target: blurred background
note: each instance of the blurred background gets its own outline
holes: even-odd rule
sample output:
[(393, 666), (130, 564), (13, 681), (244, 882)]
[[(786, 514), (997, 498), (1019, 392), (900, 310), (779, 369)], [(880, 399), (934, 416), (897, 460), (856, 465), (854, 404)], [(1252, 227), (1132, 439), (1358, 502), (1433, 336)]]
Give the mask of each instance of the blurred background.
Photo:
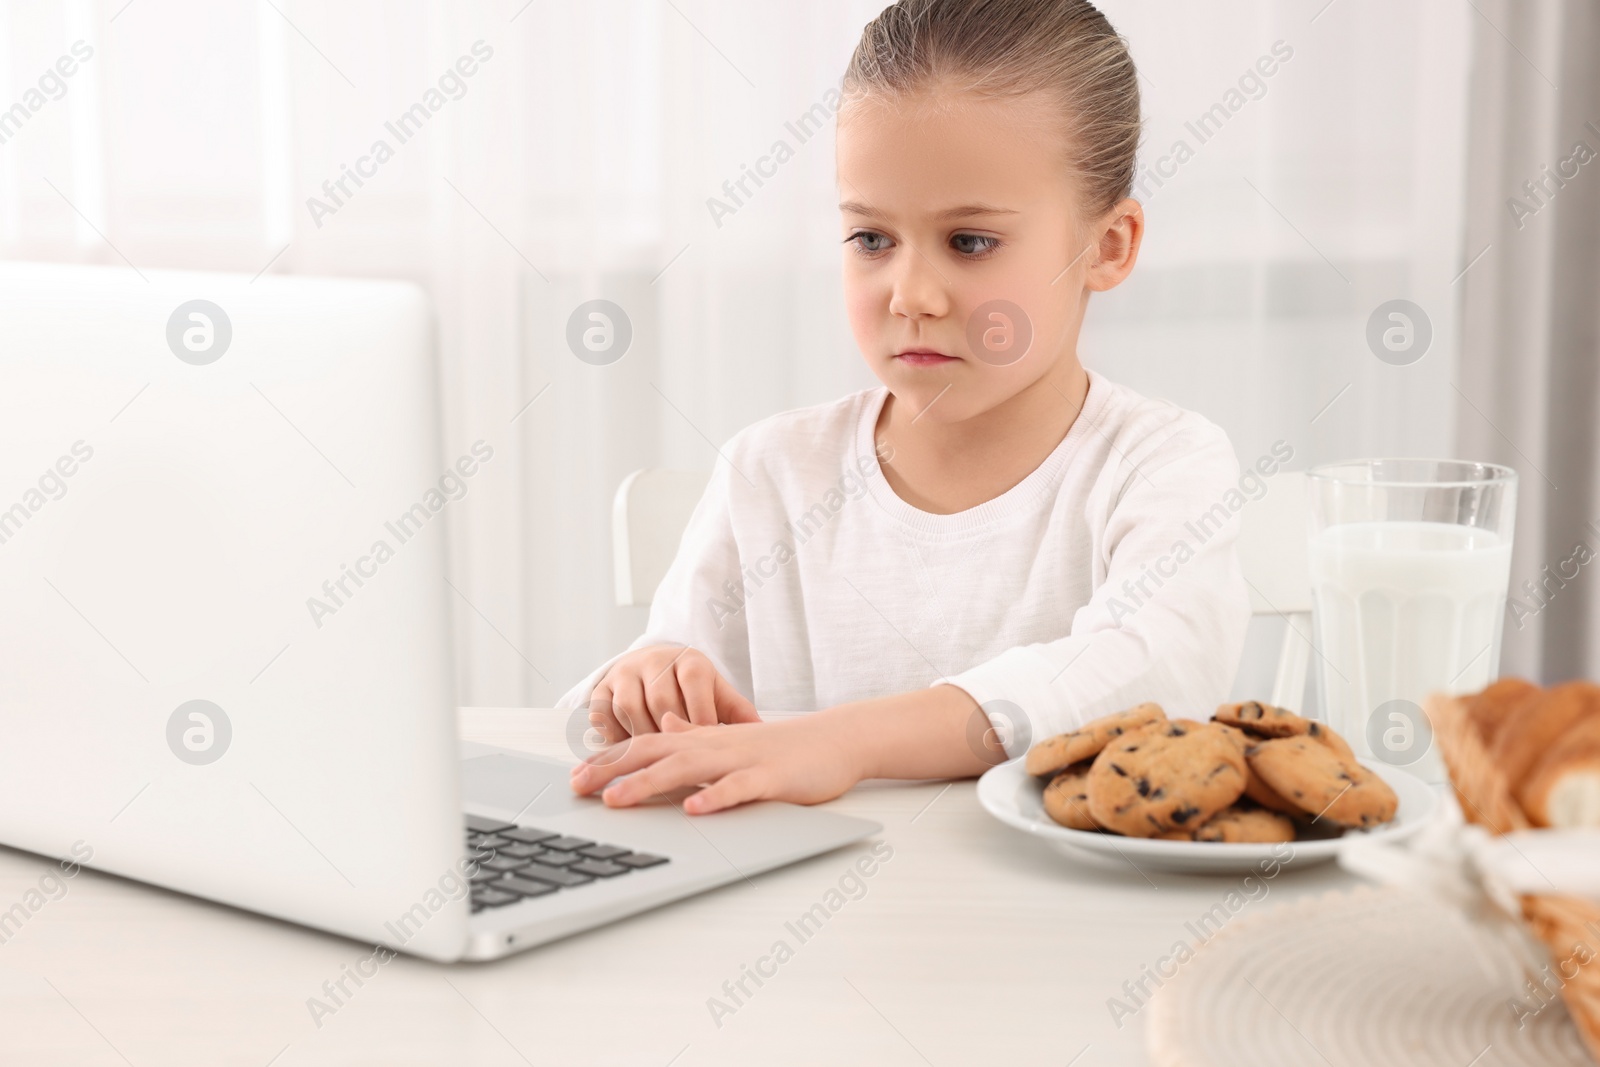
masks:
[[(719, 445), (750, 421), (874, 385), (843, 317), (830, 100), (862, 27), (882, 2), (697, 0), (312, 2), (299, 0), (0, 0), (0, 257), (160, 268), (400, 278), (425, 286), (437, 306), (447, 454), (484, 437), (506, 458), (449, 511), (461, 703), (544, 706), (643, 630), (644, 609), (613, 606), (609, 506), (621, 478), (640, 466), (709, 468)], [(1600, 597), (1590, 558), (1600, 550), (1600, 311), (1600, 6), (1589, 0), (1104, 0), (1141, 69), (1146, 125), (1139, 189), (1150, 223), (1140, 265), (1127, 285), (1093, 300), (1080, 354), (1086, 364), (1141, 391), (1199, 411), (1228, 430), (1243, 466), (1286, 442), (1294, 469), (1362, 455), (1453, 456), (1514, 466), (1522, 483), (1502, 670), (1549, 682), (1600, 673)], [(625, 358), (604, 367), (577, 360), (566, 341), (569, 316), (585, 300), (620, 304), (634, 333)], [(1238, 691), (1259, 695), (1270, 678), (1278, 634), (1267, 619), (1252, 634)], [(1398, 306), (1416, 335), (1399, 355), (1369, 340)], [(758, 172), (736, 200), (724, 186)]]

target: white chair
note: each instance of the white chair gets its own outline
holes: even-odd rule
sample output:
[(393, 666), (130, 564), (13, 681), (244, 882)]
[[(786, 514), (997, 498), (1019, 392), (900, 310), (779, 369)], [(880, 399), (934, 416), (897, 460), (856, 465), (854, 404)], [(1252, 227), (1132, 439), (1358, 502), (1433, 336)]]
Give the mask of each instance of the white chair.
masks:
[[(1307, 553), (1307, 508), (1305, 475), (1300, 472), (1281, 472), (1266, 480), (1268, 491), (1261, 499), (1248, 502), (1242, 512), (1238, 553), (1249, 588), (1253, 615), (1285, 616), (1286, 627), (1271, 696), (1273, 705), (1302, 711), (1309, 662), (1312, 606)], [(647, 607), (679, 546), (683, 530), (710, 477), (704, 472), (646, 468), (627, 475), (616, 493), (613, 510), (613, 549), (617, 605)]]
[(1241, 514), (1241, 527), (1237, 550), (1249, 589), (1253, 616), (1284, 616), (1285, 630), (1270, 699), (1271, 704), (1303, 713), (1312, 634), (1312, 597), (1308, 560), (1308, 505), (1305, 473), (1284, 471), (1264, 480), (1268, 490), (1261, 499), (1247, 502)]
[(618, 606), (648, 607), (676, 552), (688, 521), (709, 480), (709, 472), (646, 468), (631, 472), (621, 483), (614, 498), (612, 531), (615, 595)]

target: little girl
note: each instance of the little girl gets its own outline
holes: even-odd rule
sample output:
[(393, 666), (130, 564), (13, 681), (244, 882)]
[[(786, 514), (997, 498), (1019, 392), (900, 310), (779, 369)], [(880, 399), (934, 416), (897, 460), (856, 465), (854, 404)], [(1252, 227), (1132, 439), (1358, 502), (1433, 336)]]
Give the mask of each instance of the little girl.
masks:
[[(699, 784), (683, 808), (697, 814), (764, 797), (811, 804), (835, 797), (865, 778), (967, 777), (1026, 751), (1030, 742), (1146, 700), (1203, 718), (1227, 695), (1241, 655), (1250, 606), (1235, 550), (1238, 517), (1221, 502), (1240, 474), (1225, 432), (1199, 415), (1138, 394), (1081, 365), (1076, 346), (1090, 293), (1115, 287), (1133, 271), (1145, 224), (1140, 203), (1129, 198), (1140, 126), (1137, 74), (1124, 42), (1088, 0), (900, 0), (867, 26), (846, 73), (836, 135), (846, 302), (856, 344), (882, 386), (757, 422), (728, 441), (654, 599), (644, 635), (565, 694), (558, 707), (586, 710), (607, 741), (630, 740), (575, 767), (572, 788), (620, 807)], [(805, 711), (772, 722), (762, 713)]]

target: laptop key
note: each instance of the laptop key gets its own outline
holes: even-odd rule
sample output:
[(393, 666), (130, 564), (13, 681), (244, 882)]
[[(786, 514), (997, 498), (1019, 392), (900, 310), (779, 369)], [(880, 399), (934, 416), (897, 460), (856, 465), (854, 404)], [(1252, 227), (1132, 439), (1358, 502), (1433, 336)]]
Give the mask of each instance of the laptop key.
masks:
[(479, 849), (495, 849), (511, 843), (508, 839), (498, 835), (485, 834), (469, 835), (468, 842), (472, 847)]
[(515, 893), (522, 897), (539, 897), (558, 891), (557, 885), (539, 881), (534, 881), (514, 876), (506, 876), (496, 883), (494, 887), (506, 892)]
[(581, 856), (573, 852), (549, 851), (541, 850), (539, 854), (530, 858), (550, 866), (565, 867), (580, 862)]
[(525, 844), (512, 844), (508, 843), (496, 849), (498, 855), (511, 857), (519, 859), (537, 859), (543, 850), (537, 845)]
[(503, 830), (510, 830), (515, 829), (514, 825), (503, 821), (473, 815), (469, 813), (465, 815), (466, 828), (469, 832), (483, 834), (493, 834)]
[(635, 852), (622, 856), (616, 857), (615, 862), (636, 869), (648, 868), (656, 865), (669, 862), (669, 857)]
[(472, 886), (477, 887), (494, 881), (501, 877), (504, 872), (484, 869), (481, 868), (470, 875), (469, 881)]
[(614, 846), (601, 844), (578, 850), (583, 856), (598, 860), (611, 860), (617, 857), (628, 854), (630, 850)]
[(570, 871), (605, 878), (628, 873), (632, 868), (606, 860), (594, 859), (587, 859), (566, 868)]
[(535, 844), (560, 837), (557, 833), (530, 827), (506, 827), (500, 835), (514, 842), (526, 844)]
[(585, 839), (574, 837), (561, 836), (539, 842), (544, 848), (565, 851), (574, 851), (594, 845), (594, 842)]
[(475, 891), (472, 895), (473, 904), (491, 907), (497, 907), (512, 903), (519, 899), (518, 895), (491, 887)]
[(593, 881), (593, 876), (574, 873), (568, 870), (539, 863), (531, 863), (516, 872), (516, 880), (532, 879), (563, 887), (572, 887), (586, 884)]
[(530, 861), (513, 857), (498, 856), (481, 862), (480, 867), (488, 870), (502, 873), (516, 870), (526, 865)]

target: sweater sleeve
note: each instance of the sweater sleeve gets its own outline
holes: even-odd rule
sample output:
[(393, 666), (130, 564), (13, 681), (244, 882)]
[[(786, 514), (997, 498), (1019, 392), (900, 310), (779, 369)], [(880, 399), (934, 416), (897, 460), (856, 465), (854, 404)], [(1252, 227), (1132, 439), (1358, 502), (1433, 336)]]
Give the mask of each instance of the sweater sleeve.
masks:
[(1069, 634), (1056, 640), (1015, 647), (962, 672), (934, 681), (961, 687), (983, 706), (1011, 758), (1023, 755), (1032, 741), (1077, 728), (1091, 719), (1146, 701), (1158, 702), (1170, 715), (1206, 718), (1228, 694), (1241, 657), (1251, 608), (1236, 548), (1242, 506), (1237, 456), (1223, 431), (1203, 421), (1196, 428), (1177, 431), (1133, 465), (1108, 513), (1103, 542), (1107, 563), (1104, 579), (1073, 617)]
[(705, 490), (691, 514), (675, 556), (653, 596), (645, 631), (624, 650), (599, 665), (557, 701), (556, 709), (571, 710), (586, 704), (594, 687), (620, 658), (639, 648), (662, 644), (690, 646), (702, 652), (732, 685), (747, 697), (753, 696), (747, 627), (742, 607), (743, 587), (739, 550), (735, 538), (730, 504), (735, 480), (743, 484), (743, 477), (727, 456), (735, 452), (738, 434), (722, 451)]

